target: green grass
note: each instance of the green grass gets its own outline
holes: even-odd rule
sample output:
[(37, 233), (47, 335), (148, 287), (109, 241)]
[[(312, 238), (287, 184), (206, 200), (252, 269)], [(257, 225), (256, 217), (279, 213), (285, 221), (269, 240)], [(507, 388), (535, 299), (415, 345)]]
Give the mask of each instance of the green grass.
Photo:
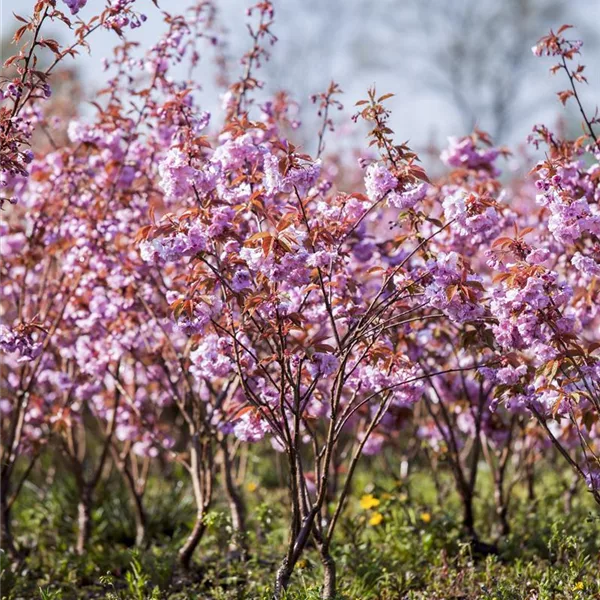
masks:
[[(598, 569), (600, 525), (596, 509), (584, 491), (578, 495), (569, 514), (565, 512), (558, 478), (549, 472), (538, 481), (538, 499), (533, 506), (518, 488), (511, 515), (512, 535), (498, 541), (498, 555), (478, 556), (461, 534), (459, 498), (451, 494), (441, 507), (437, 502), (434, 486), (426, 471), (413, 475), (408, 489), (385, 480), (376, 488), (367, 469), (358, 473), (354, 493), (338, 529), (333, 551), (337, 566), (340, 598), (435, 600), (463, 599), (514, 600), (526, 599), (547, 600), (600, 598), (600, 577)], [(134, 528), (126, 495), (118, 479), (110, 479), (99, 489), (93, 514), (94, 530), (88, 553), (82, 557), (74, 555), (76, 493), (71, 479), (59, 477), (44, 495), (33, 484), (26, 487), (15, 508), (13, 519), (17, 543), (26, 551), (17, 563), (0, 556), (2, 599), (49, 600), (94, 599), (121, 600), (254, 599), (269, 598), (274, 573), (282, 555), (285, 538), (286, 496), (270, 479), (261, 477), (262, 464), (254, 472), (257, 490), (245, 492), (249, 510), (248, 543), (251, 553), (247, 562), (227, 558), (231, 531), (226, 505), (217, 503), (207, 520), (208, 530), (190, 573), (181, 572), (176, 563), (177, 549), (193, 522), (194, 510), (187, 485), (151, 478), (145, 502), (148, 508), (150, 547), (139, 551), (133, 548)], [(294, 600), (318, 599), (322, 570), (315, 550), (309, 549), (296, 568), (288, 597)], [(489, 484), (483, 476), (476, 508), (481, 539), (495, 542), (496, 528)], [(359, 498), (368, 491), (381, 501), (377, 508), (361, 510)], [(382, 514), (378, 525), (369, 522), (375, 512)]]

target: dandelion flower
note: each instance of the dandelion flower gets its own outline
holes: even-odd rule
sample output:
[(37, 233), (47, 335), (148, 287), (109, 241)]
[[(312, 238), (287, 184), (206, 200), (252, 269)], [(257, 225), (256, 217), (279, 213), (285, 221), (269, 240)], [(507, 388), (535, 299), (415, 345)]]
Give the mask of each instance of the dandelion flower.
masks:
[(380, 500), (376, 498), (371, 494), (366, 494), (361, 497), (360, 502), (360, 507), (365, 510), (371, 509), (376, 507), (380, 504)]
[(370, 526), (375, 526), (379, 525), (382, 521), (383, 520), (383, 516), (380, 512), (375, 512), (370, 518), (368, 522)]

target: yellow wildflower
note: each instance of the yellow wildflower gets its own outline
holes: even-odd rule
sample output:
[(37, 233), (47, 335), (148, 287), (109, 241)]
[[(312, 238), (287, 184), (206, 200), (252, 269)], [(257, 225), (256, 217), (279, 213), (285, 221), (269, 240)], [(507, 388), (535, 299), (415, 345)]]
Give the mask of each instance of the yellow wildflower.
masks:
[(420, 514), (420, 516), (421, 520), (425, 523), (429, 523), (431, 521), (431, 517), (430, 513), (426, 512), (424, 512)]
[(381, 523), (383, 519), (383, 515), (379, 512), (375, 512), (371, 517), (369, 520), (369, 525), (373, 526), (377, 526)]
[(380, 504), (380, 500), (376, 498), (371, 494), (366, 494), (361, 497), (360, 502), (360, 507), (365, 510), (371, 509), (376, 507)]
[(584, 590), (584, 586), (583, 582), (579, 581), (573, 586), (573, 591), (580, 591)]
[(251, 493), (252, 493), (256, 491), (258, 487), (256, 483), (253, 482), (249, 482), (246, 487), (247, 491)]

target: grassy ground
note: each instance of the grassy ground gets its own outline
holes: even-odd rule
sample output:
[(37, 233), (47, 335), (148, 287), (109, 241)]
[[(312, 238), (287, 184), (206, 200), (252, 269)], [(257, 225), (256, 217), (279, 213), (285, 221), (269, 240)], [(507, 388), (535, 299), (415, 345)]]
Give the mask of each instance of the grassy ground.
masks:
[[(561, 487), (550, 473), (537, 482), (538, 500), (533, 504), (518, 495), (511, 516), (513, 534), (498, 542), (498, 555), (476, 556), (471, 545), (461, 538), (459, 503), (452, 493), (442, 507), (438, 505), (432, 483), (424, 472), (412, 477), (409, 488), (400, 488), (391, 481), (374, 488), (366, 470), (357, 479), (354, 497), (339, 528), (334, 551), (338, 569), (340, 598), (436, 600), (460, 599), (533, 600), (600, 598), (599, 546), (600, 519), (584, 491), (579, 493), (570, 512), (565, 512)], [(187, 487), (152, 479), (148, 493), (150, 547), (140, 552), (133, 549), (134, 532), (127, 500), (118, 483), (109, 481), (99, 493), (94, 515), (94, 531), (88, 554), (80, 558), (73, 553), (76, 497), (71, 481), (59, 478), (44, 496), (33, 485), (26, 488), (15, 509), (14, 530), (20, 546), (27, 549), (23, 559), (12, 563), (2, 554), (2, 599), (59, 599), (156, 600), (268, 598), (273, 575), (282, 554), (285, 531), (285, 494), (269, 485), (268, 477), (256, 477), (244, 492), (249, 506), (249, 560), (245, 563), (227, 558), (230, 530), (226, 508), (218, 504), (210, 514), (208, 531), (191, 572), (183, 573), (176, 566), (176, 551), (192, 522), (194, 512)], [(309, 550), (296, 569), (289, 599), (318, 599), (321, 568), (315, 551)], [(478, 529), (483, 540), (495, 541), (494, 511), (484, 477), (477, 503)], [(370, 492), (381, 504), (371, 509), (361, 508), (360, 497)]]

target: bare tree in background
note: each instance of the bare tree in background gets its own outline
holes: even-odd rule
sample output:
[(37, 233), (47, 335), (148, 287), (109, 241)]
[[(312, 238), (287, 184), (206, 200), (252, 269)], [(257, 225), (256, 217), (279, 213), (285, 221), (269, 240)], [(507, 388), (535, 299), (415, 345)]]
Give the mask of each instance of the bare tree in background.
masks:
[[(489, 131), (496, 141), (505, 141), (524, 118), (528, 120), (541, 103), (552, 102), (545, 85), (539, 85), (539, 67), (530, 51), (531, 46), (551, 28), (574, 19), (577, 14), (572, 0), (401, 0), (305, 0), (299, 3), (281, 0), (277, 3), (276, 33), (280, 39), (280, 48), (276, 59), (267, 65), (268, 79), (300, 101), (301, 115), (306, 118), (305, 103), (309, 95), (325, 88), (332, 76), (347, 92), (357, 80), (382, 79), (397, 90), (406, 85), (412, 90), (432, 91), (455, 109), (460, 120), (460, 129), (466, 133), (477, 125)], [(579, 34), (592, 41), (598, 36), (591, 24), (577, 23)]]
[(496, 140), (503, 140), (508, 136), (518, 120), (528, 116), (533, 108), (540, 106), (541, 94), (536, 94), (536, 86), (530, 84), (528, 76), (534, 66), (530, 48), (549, 28), (562, 24), (562, 19), (572, 17), (567, 0), (413, 0), (390, 0), (397, 9), (389, 12), (395, 17), (387, 22), (389, 27), (404, 34), (398, 37), (404, 47), (407, 42), (418, 51), (411, 52), (411, 59), (417, 59), (418, 81), (447, 98), (458, 112), (464, 132), (471, 131), (476, 124), (490, 131)]

